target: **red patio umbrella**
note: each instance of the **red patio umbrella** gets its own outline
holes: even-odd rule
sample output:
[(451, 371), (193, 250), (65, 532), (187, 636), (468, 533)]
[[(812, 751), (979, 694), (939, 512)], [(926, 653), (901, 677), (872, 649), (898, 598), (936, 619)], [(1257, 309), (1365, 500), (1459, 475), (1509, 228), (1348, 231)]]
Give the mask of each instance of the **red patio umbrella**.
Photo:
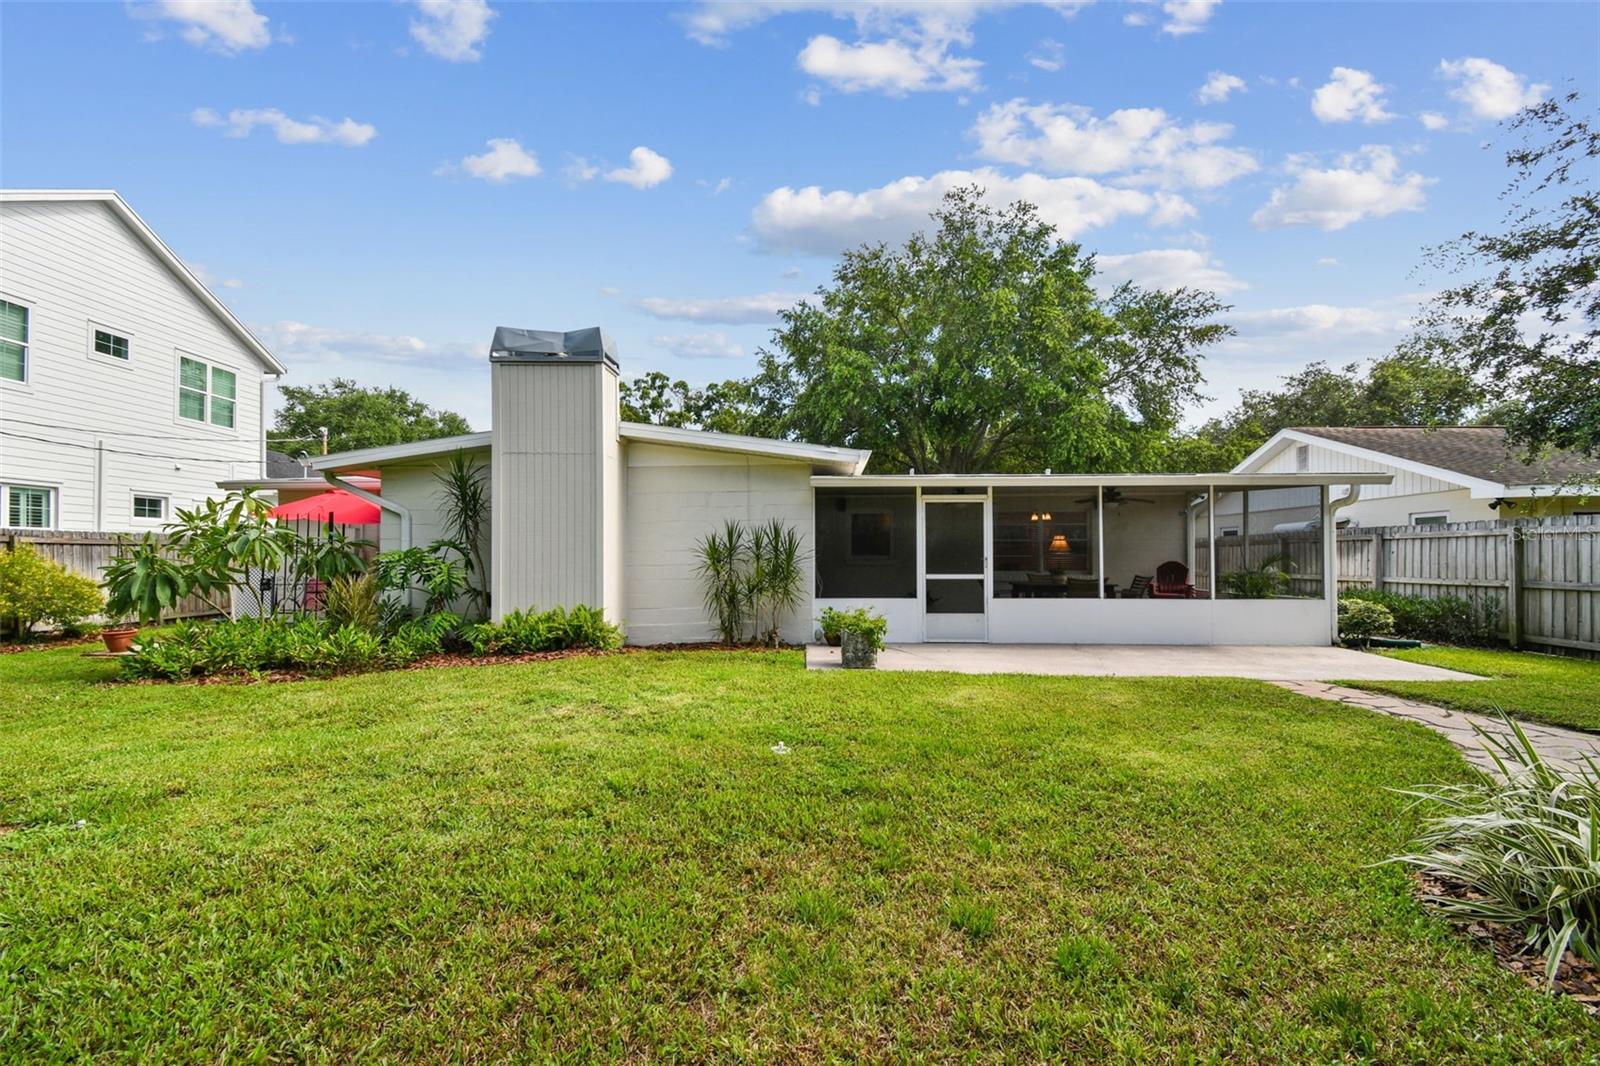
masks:
[(331, 489), (316, 495), (274, 507), (270, 513), (272, 517), (311, 519), (321, 522), (330, 520), (340, 524), (377, 524), (380, 520), (380, 507), (343, 490)]

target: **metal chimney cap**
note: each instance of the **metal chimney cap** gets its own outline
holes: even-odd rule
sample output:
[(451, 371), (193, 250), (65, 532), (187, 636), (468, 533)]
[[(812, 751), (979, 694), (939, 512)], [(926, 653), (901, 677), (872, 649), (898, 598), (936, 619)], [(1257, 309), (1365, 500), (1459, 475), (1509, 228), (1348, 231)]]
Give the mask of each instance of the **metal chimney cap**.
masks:
[(569, 331), (533, 330), (502, 326), (496, 328), (491, 345), (490, 362), (591, 362), (608, 364), (614, 369), (618, 368), (614, 342), (599, 326)]

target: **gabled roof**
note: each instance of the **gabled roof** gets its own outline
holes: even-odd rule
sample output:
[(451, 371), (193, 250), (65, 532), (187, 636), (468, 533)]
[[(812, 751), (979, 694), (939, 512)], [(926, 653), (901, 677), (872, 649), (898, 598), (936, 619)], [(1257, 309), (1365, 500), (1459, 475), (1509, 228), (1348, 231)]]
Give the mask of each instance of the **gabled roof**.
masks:
[(1504, 427), (1465, 426), (1366, 426), (1358, 427), (1293, 427), (1281, 430), (1233, 469), (1238, 473), (1252, 470), (1290, 443), (1314, 443), (1356, 457), (1364, 458), (1470, 488), (1475, 496), (1569, 494), (1600, 482), (1600, 460), (1569, 452), (1555, 452), (1538, 459), (1526, 460), (1509, 441)]
[(282, 375), (288, 371), (237, 317), (226, 307), (114, 190), (0, 190), (0, 203), (21, 202), (93, 202), (104, 203), (208, 310), (273, 374)]

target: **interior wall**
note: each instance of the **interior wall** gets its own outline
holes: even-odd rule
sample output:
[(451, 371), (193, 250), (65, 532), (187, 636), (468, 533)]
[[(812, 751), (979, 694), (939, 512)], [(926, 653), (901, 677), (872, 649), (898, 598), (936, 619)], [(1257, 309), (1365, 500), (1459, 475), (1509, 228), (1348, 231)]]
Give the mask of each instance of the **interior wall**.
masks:
[(1152, 493), (1129, 489), (1126, 495), (1155, 501), (1150, 503), (1128, 501), (1105, 505), (1104, 531), (1105, 579), (1126, 588), (1135, 575), (1153, 576), (1159, 565), (1170, 560), (1185, 562), (1188, 556), (1187, 523), (1185, 510), (1186, 494)]

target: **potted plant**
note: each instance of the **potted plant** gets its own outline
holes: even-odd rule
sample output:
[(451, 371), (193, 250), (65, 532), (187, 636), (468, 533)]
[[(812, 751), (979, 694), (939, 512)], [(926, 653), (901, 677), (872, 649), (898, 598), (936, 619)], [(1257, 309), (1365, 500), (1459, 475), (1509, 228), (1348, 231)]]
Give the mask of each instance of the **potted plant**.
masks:
[(819, 618), (819, 630), (823, 641), (829, 646), (838, 647), (841, 643), (841, 626), (848, 613), (835, 608), (830, 607), (824, 609)]
[(106, 593), (106, 617), (116, 620), (101, 631), (102, 638), (108, 651), (118, 653), (129, 651), (141, 624), (146, 625), (159, 621), (163, 611), (171, 608), (189, 591), (190, 579), (184, 568), (166, 555), (161, 544), (148, 533), (140, 541), (124, 541), (116, 558), (103, 569)]
[(848, 612), (842, 612), (839, 626), (841, 637), (841, 660), (845, 669), (870, 669), (876, 666), (878, 653), (884, 649), (887, 623), (883, 617), (865, 608), (861, 608)]

